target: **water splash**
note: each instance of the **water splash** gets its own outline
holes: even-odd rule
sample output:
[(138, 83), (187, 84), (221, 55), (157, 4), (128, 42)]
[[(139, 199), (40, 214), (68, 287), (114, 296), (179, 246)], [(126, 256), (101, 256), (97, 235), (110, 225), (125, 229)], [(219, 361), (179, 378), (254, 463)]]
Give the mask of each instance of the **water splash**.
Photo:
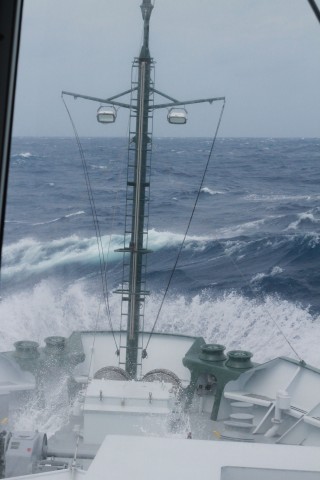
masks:
[[(207, 343), (224, 343), (228, 349), (243, 348), (254, 352), (256, 362), (262, 362), (280, 355), (294, 356), (286, 341), (276, 325), (277, 324), (292, 343), (299, 354), (305, 361), (320, 366), (320, 357), (318, 351), (318, 339), (320, 335), (320, 316), (311, 314), (308, 308), (303, 308), (300, 304), (288, 301), (276, 296), (267, 296), (263, 299), (250, 299), (236, 292), (227, 292), (216, 297), (211, 293), (205, 291), (200, 294), (188, 297), (182, 294), (169, 297), (165, 301), (156, 330), (161, 332), (176, 333), (203, 337)], [(68, 336), (75, 330), (85, 330), (94, 329), (97, 324), (97, 330), (104, 330), (108, 328), (106, 317), (100, 304), (101, 300), (100, 296), (91, 293), (84, 283), (78, 282), (63, 290), (55, 282), (43, 281), (30, 290), (11, 295), (0, 301), (0, 316), (2, 320), (0, 344), (1, 350), (11, 350), (13, 342), (23, 339), (35, 340), (42, 344), (45, 337), (52, 335)], [(153, 294), (146, 300), (145, 320), (146, 330), (151, 330), (162, 298), (161, 294)], [(111, 314), (115, 329), (119, 328), (120, 310), (120, 296), (112, 293), (109, 298)]]
[[(192, 297), (181, 295), (169, 297), (164, 304), (156, 331), (203, 337), (207, 343), (223, 343), (227, 350), (236, 349), (252, 350), (255, 362), (263, 362), (280, 355), (295, 357), (278, 326), (306, 362), (320, 366), (318, 339), (320, 335), (320, 316), (314, 316), (306, 309), (297, 304), (270, 295), (263, 300), (252, 300), (232, 291), (216, 298), (206, 291)], [(107, 323), (104, 315), (100, 315), (100, 298), (87, 290), (84, 284), (79, 282), (62, 291), (55, 282), (43, 281), (30, 290), (12, 295), (0, 302), (0, 315), (2, 322), (0, 345), (1, 350), (12, 350), (12, 342), (23, 339), (31, 339), (43, 344), (43, 339), (50, 335), (58, 335), (69, 336), (74, 330), (107, 329)], [(70, 412), (70, 407), (64, 395), (67, 378), (62, 378), (50, 387), (44, 407), (40, 408), (37, 402), (30, 402), (14, 417), (14, 428), (22, 430), (35, 430), (46, 431), (50, 437), (64, 425)], [(161, 301), (161, 294), (147, 298), (145, 314), (146, 330), (151, 330)], [(111, 293), (109, 301), (115, 329), (119, 328), (120, 296)], [(153, 348), (151, 340), (149, 349)]]
[(72, 408), (69, 402), (67, 392), (68, 376), (64, 377), (55, 382), (51, 382), (51, 385), (43, 392), (43, 396), (34, 398), (24, 404), (22, 408), (16, 411), (13, 416), (12, 421), (13, 430), (20, 431), (36, 431), (45, 432), (49, 438), (62, 428), (68, 421)]

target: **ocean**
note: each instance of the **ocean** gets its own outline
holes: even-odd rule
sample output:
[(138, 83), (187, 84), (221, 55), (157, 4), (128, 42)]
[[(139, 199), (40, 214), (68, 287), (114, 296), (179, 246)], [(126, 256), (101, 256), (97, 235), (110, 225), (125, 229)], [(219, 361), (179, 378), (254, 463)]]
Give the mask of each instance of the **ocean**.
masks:
[[(296, 358), (290, 344), (302, 359), (319, 367), (320, 313), (320, 139), (221, 138), (217, 141), (185, 244), (155, 330), (203, 336), (208, 343), (223, 343), (229, 349), (242, 348), (252, 351), (256, 361), (264, 361), (276, 355), (287, 355)], [(108, 323), (101, 307), (101, 284), (98, 249), (80, 156), (74, 138), (13, 138), (2, 272), (0, 309), (1, 327), (0, 350), (11, 350), (14, 341), (32, 338), (42, 344), (47, 335), (69, 335), (74, 329), (108, 329)], [(212, 141), (205, 138), (154, 138), (153, 147), (149, 227), (149, 249), (147, 284), (151, 293), (146, 302), (146, 329), (151, 330), (155, 319), (193, 208)], [(115, 329), (120, 325), (120, 296), (113, 292), (120, 286), (122, 270), (122, 255), (113, 251), (122, 246), (124, 218), (127, 151), (127, 140), (123, 138), (82, 138), (82, 142), (104, 247), (111, 314)]]

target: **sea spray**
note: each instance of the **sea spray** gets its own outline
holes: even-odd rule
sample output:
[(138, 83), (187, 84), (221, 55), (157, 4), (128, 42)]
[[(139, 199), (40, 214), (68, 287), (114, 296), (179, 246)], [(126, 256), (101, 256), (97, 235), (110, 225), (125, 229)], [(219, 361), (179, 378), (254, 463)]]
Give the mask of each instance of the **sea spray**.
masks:
[[(275, 356), (284, 355), (295, 357), (284, 336), (292, 343), (295, 349), (305, 361), (320, 367), (320, 358), (317, 346), (317, 339), (320, 335), (320, 316), (311, 314), (308, 308), (304, 308), (298, 303), (290, 302), (275, 296), (267, 296), (263, 299), (250, 299), (236, 292), (231, 292), (216, 296), (206, 291), (193, 296), (177, 295), (169, 295), (164, 304), (155, 331), (184, 334), (203, 337), (207, 343), (223, 343), (230, 349), (241, 348), (253, 351), (256, 362), (268, 361)], [(0, 350), (12, 350), (14, 341), (25, 339), (33, 339), (42, 344), (45, 337), (52, 335), (68, 336), (75, 330), (108, 330), (109, 326), (101, 296), (92, 293), (82, 282), (72, 285), (67, 290), (61, 289), (55, 282), (43, 281), (30, 290), (11, 295), (0, 302), (1, 331)], [(145, 330), (150, 331), (156, 318), (162, 297), (161, 293), (152, 295), (146, 300), (145, 321)], [(111, 315), (115, 330), (120, 327), (120, 296), (111, 292), (109, 299)]]

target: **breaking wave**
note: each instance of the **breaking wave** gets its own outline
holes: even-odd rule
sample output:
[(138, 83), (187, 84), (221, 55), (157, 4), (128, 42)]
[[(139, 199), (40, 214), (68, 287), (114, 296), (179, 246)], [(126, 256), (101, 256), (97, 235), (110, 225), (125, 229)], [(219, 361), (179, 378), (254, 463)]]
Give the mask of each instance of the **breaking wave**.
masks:
[[(209, 286), (213, 287), (218, 284), (220, 292), (225, 288), (238, 290), (242, 288), (244, 279), (255, 288), (259, 287), (260, 294), (279, 291), (289, 299), (299, 298), (307, 304), (312, 303), (317, 308), (318, 303), (311, 300), (315, 286), (313, 279), (318, 275), (316, 261), (320, 253), (320, 235), (316, 233), (302, 234), (295, 234), (281, 235), (253, 235), (249, 237), (242, 235), (230, 238), (207, 236), (189, 236), (186, 240), (174, 279), (174, 288), (181, 292), (198, 291)], [(52, 240), (42, 241), (31, 238), (25, 238), (4, 248), (2, 272), (1, 276), (3, 288), (21, 288), (26, 280), (34, 284), (50, 275), (68, 284), (80, 278), (90, 277), (97, 278), (100, 266), (100, 258), (96, 237), (82, 238), (76, 234), (68, 237)], [(159, 232), (153, 229), (149, 233), (148, 248), (158, 253), (149, 257), (148, 281), (152, 282), (153, 288), (162, 288), (172, 268), (184, 235), (167, 231)], [(108, 280), (111, 286), (120, 281), (121, 274), (122, 254), (114, 251), (123, 247), (123, 235), (102, 236), (104, 257), (109, 273)], [(273, 265), (269, 266), (271, 256)]]
[[(55, 240), (42, 241), (31, 238), (25, 238), (16, 243), (6, 246), (3, 252), (3, 258), (2, 279), (4, 280), (15, 275), (26, 276), (47, 272), (56, 267), (77, 264), (86, 264), (99, 265), (99, 254), (96, 237), (82, 238), (76, 235), (72, 236)], [(158, 232), (153, 229), (149, 233), (149, 247), (154, 250), (158, 250), (173, 247), (181, 244), (184, 235), (167, 232)], [(114, 235), (112, 236), (103, 236), (102, 241), (105, 257), (110, 262), (123, 259), (115, 250), (123, 247), (123, 235)], [(186, 249), (203, 249), (210, 237), (200, 236), (191, 236), (187, 238)], [(78, 212), (70, 215), (79, 215), (84, 212)]]

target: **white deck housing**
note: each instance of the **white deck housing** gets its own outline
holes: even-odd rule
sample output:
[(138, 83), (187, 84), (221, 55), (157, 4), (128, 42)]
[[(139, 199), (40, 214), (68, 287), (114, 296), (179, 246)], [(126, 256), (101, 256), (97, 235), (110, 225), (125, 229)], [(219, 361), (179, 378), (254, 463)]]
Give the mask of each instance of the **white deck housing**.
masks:
[(225, 442), (214, 442), (195, 440), (149, 438), (143, 437), (138, 438), (118, 436), (110, 437), (105, 439), (87, 473), (87, 480), (105, 480), (106, 468), (110, 479), (117, 480), (128, 478), (132, 480), (175, 480), (179, 479), (188, 480), (194, 480), (198, 478), (217, 480), (314, 480), (319, 479), (320, 469), (319, 449), (315, 447), (300, 447), (281, 445), (282, 446)]
[(88, 387), (84, 408), (84, 442), (90, 444), (100, 444), (107, 434), (118, 434), (135, 435), (148, 434), (165, 435), (167, 431), (168, 420), (174, 404), (174, 395), (172, 385), (161, 382), (145, 382), (102, 380), (93, 380)]
[(320, 475), (319, 449), (315, 447), (305, 447), (281, 445), (251, 444), (232, 442), (213, 442), (197, 440), (124, 436), (111, 436), (106, 437), (90, 467), (86, 473), (78, 468), (11, 478), (42, 480), (103, 480), (107, 479), (120, 480), (127, 478), (134, 480), (175, 480), (179, 479), (188, 480), (195, 480), (195, 478), (206, 478), (214, 480), (318, 480)]

